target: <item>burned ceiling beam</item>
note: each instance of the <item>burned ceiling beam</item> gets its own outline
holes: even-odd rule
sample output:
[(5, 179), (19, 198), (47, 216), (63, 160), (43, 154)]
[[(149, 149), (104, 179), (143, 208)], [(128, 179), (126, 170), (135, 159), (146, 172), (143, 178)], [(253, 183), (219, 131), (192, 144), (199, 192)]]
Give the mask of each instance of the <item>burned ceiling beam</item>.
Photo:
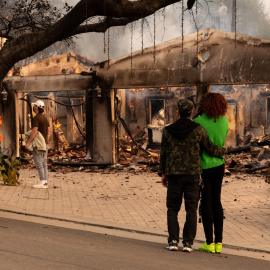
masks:
[(83, 76), (79, 74), (70, 74), (68, 75), (58, 75), (36, 76), (28, 76), (24, 77), (20, 76), (14, 76), (6, 77), (4, 81), (5, 81), (9, 90), (13, 90), (17, 92), (25, 92), (29, 93), (34, 92), (46, 92), (69, 91), (76, 91), (87, 90), (92, 81), (92, 76)]
[(194, 33), (184, 36), (183, 51), (182, 50), (182, 37), (173, 40), (165, 42), (154, 47), (150, 47), (138, 52), (118, 58), (100, 63), (95, 64), (97, 75), (113, 88), (140, 88), (165, 86), (166, 87), (196, 85), (200, 84), (217, 85), (263, 84), (270, 83), (270, 76), (269, 72), (270, 60), (270, 40), (266, 40), (244, 35), (237, 34), (236, 40), (234, 33), (211, 29), (207, 29)]

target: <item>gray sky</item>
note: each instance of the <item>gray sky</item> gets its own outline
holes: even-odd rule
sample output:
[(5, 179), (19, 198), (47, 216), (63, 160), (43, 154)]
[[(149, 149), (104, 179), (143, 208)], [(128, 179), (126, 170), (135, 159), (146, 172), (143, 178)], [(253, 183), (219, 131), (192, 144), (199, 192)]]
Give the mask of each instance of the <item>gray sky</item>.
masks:
[[(105, 54), (104, 51), (104, 35), (102, 34), (92, 33), (82, 34), (78, 36), (77, 45), (77, 53), (99, 62), (117, 57), (131, 53), (142, 49), (142, 37), (140, 23), (140, 21), (135, 24), (132, 39), (132, 47), (131, 44), (131, 34), (130, 25), (123, 27), (115, 27), (109, 30), (110, 45), (109, 50), (110, 52), (108, 56), (107, 41), (105, 44)], [(155, 43), (158, 44), (181, 36), (181, 3), (166, 8), (166, 14), (165, 18), (160, 12), (156, 17), (157, 18)], [(143, 38), (144, 48), (153, 46), (154, 42), (154, 38), (153, 15), (147, 18), (149, 26), (145, 25)], [(226, 31), (231, 31), (231, 15), (226, 12), (226, 8), (218, 11), (218, 17), (220, 18), (219, 29)], [(185, 35), (196, 31), (191, 15), (186, 11), (185, 20), (184, 33)], [(204, 25), (203, 24), (199, 30), (207, 28), (215, 28), (216, 21), (212, 21), (208, 18)], [(265, 6), (266, 13), (270, 13), (270, 0), (253, 0), (256, 1), (262, 1)], [(256, 32), (251, 28), (246, 30), (247, 32), (242, 34), (255, 35)], [(79, 0), (66, 0), (71, 5), (75, 5)], [(225, 5), (228, 5), (231, 0), (224, 0)], [(212, 8), (215, 4), (215, 0), (213, 0), (210, 5)], [(106, 41), (108, 37), (108, 32), (106, 32), (105, 39)], [(204, 16), (201, 12), (196, 16)], [(205, 2), (201, 0), (200, 2), (203, 6)], [(202, 10), (207, 11), (206, 6)]]

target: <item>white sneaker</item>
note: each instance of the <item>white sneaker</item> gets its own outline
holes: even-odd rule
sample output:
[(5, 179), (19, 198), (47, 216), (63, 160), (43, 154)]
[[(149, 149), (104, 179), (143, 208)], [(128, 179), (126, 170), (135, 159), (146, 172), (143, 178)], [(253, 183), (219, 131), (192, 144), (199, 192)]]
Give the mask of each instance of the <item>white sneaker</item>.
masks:
[(47, 189), (48, 187), (47, 181), (46, 180), (42, 180), (41, 179), (40, 184), (35, 185), (31, 186), (34, 188), (43, 189)]
[(192, 245), (184, 245), (182, 251), (185, 252), (191, 253), (193, 250), (191, 246)]

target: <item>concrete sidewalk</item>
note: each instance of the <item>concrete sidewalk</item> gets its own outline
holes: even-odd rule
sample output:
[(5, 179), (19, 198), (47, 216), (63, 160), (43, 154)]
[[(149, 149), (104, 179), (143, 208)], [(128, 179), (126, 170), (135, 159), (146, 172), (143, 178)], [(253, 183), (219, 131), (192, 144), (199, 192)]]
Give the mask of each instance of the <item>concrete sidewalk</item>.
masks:
[[(65, 174), (58, 172), (49, 172), (49, 186), (48, 190), (40, 189), (34, 189), (30, 186), (39, 182), (36, 170), (21, 169), (20, 186), (11, 187), (0, 184), (1, 205), (0, 210), (40, 217), (46, 217), (59, 220), (74, 221), (79, 223), (156, 235), (167, 236), (166, 215), (166, 189), (161, 185), (160, 178), (153, 172), (141, 172), (129, 170), (119, 172), (101, 173), (73, 172)], [(270, 253), (270, 185), (265, 182), (262, 176), (238, 174), (225, 177), (222, 190), (222, 202), (225, 213), (223, 246), (261, 252)], [(196, 243), (205, 241), (202, 224), (198, 224)], [(179, 219), (180, 225), (182, 230), (185, 217), (184, 209), (181, 209)]]

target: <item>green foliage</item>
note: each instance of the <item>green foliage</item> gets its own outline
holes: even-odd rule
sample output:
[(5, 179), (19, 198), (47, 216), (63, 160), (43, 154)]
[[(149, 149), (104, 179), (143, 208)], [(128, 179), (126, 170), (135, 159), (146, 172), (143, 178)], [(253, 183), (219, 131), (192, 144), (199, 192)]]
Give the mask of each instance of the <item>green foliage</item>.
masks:
[(20, 184), (18, 180), (20, 175), (19, 171), (21, 167), (21, 162), (20, 158), (14, 158), (6, 155), (2, 155), (1, 157), (0, 155), (0, 170), (3, 181), (5, 185), (7, 184), (11, 186), (11, 185), (15, 185)]
[[(18, 37), (27, 33), (37, 32), (48, 28), (65, 15), (72, 8), (68, 4), (58, 0), (12, 0), (6, 1), (0, 0), (0, 36), (7, 36), (9, 40)], [(55, 44), (40, 52), (35, 55), (17, 63), (14, 67), (20, 67), (24, 65), (44, 59), (56, 54), (61, 54), (67, 51), (67, 47), (75, 45), (71, 38)]]

